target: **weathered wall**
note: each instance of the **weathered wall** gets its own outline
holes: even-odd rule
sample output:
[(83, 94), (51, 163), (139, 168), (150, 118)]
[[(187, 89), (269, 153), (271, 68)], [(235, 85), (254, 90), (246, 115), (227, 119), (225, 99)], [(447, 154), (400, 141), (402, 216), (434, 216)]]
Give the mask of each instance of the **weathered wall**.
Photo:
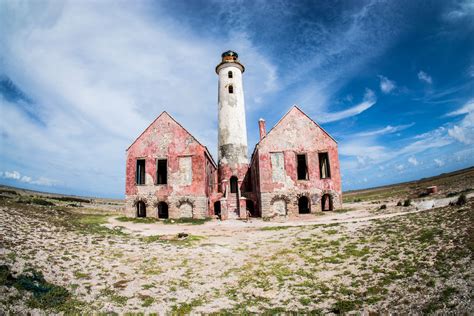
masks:
[[(164, 111), (139, 137), (130, 147), (127, 151), (126, 172), (126, 211), (128, 216), (136, 216), (135, 203), (140, 200), (145, 202), (147, 206), (147, 216), (157, 217), (157, 204), (162, 201), (167, 202), (169, 209), (169, 218), (175, 218), (189, 216), (191, 207), (191, 216), (198, 218), (209, 216), (208, 199), (210, 191), (209, 183), (211, 178), (215, 179), (217, 171), (214, 165), (210, 160), (205, 147), (195, 140), (187, 131)], [(167, 184), (157, 184), (157, 159), (168, 159), (168, 179)], [(145, 159), (146, 180), (144, 185), (136, 185), (136, 159)]]
[[(247, 141), (247, 135), (244, 98), (242, 76), (241, 68), (235, 63), (222, 64), (218, 69), (219, 82), (218, 93), (218, 163), (234, 165), (248, 163), (248, 157), (247, 152), (248, 148)], [(228, 88), (231, 84), (233, 87), (233, 93), (229, 93)], [(232, 78), (228, 78), (228, 71), (232, 71), (233, 75)]]
[[(341, 207), (342, 199), (340, 169), (338, 154), (337, 143), (321, 128), (296, 107), (293, 107), (281, 121), (261, 140), (255, 153), (258, 163), (260, 202), (263, 217), (298, 217), (298, 198), (304, 195), (310, 200), (311, 213), (321, 212), (321, 205), (320, 201), (323, 194), (330, 194), (335, 208)], [(318, 152), (328, 152), (330, 163), (331, 178), (320, 179)], [(308, 170), (308, 180), (298, 180), (296, 154), (306, 154)], [(257, 163), (253, 161), (252, 168)]]

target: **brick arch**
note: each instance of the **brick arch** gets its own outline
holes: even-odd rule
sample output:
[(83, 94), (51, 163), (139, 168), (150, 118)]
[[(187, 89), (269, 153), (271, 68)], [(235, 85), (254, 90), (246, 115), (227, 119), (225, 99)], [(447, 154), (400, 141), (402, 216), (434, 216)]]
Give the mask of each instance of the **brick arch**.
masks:
[(153, 203), (152, 204), (154, 208), (158, 207), (158, 205), (162, 202), (164, 202), (168, 204), (169, 206), (170, 204), (170, 203), (167, 198), (162, 199), (158, 198), (154, 198), (156, 199), (153, 199)]
[(150, 203), (147, 198), (138, 196), (133, 200), (132, 206), (133, 204), (133, 208), (134, 206), (135, 208), (138, 203), (138, 202), (142, 202), (146, 205), (144, 206), (149, 206)]
[(195, 205), (194, 200), (187, 198), (183, 198), (179, 200), (176, 204), (176, 205), (179, 209), (183, 204), (190, 204), (194, 209)]
[(290, 201), (289, 197), (285, 195), (277, 195), (272, 198), (270, 203), (272, 207), (272, 217), (274, 217), (287, 216), (289, 211), (288, 208)]
[(333, 210), (336, 207), (339, 200), (339, 195), (336, 191), (332, 190), (323, 190), (321, 193), (320, 199), (319, 202), (322, 202), (322, 197), (325, 195), (329, 195), (330, 199), (330, 204)]
[(184, 198), (179, 200), (176, 204), (179, 210), (180, 215), (178, 216), (185, 218), (194, 218), (195, 214), (195, 206), (194, 201), (188, 198)]
[(290, 202), (290, 198), (288, 196), (284, 195), (276, 195), (274, 196), (273, 196), (270, 202), (270, 203), (272, 206), (274, 202), (278, 200), (284, 200), (288, 205)]

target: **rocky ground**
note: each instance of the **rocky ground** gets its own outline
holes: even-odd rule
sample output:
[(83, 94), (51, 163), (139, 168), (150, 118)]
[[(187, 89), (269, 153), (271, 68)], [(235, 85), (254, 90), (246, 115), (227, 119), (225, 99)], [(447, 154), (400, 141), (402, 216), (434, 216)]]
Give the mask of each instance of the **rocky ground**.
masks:
[[(128, 220), (111, 211), (98, 213), (99, 206), (90, 207), (87, 202), (64, 201), (25, 193), (0, 192), (0, 310), (8, 314), (32, 314), (109, 312), (124, 313), (229, 313), (234, 314), (290, 312), (336, 314), (352, 312), (414, 314), (438, 313), (473, 314), (474, 264), (472, 259), (474, 248), (474, 200), (469, 189), (461, 185), (451, 192), (447, 191), (434, 196), (411, 199), (410, 206), (396, 206), (401, 196), (348, 202), (343, 210), (291, 223), (272, 223), (255, 220), (249, 223), (239, 221), (217, 222), (165, 223), (152, 220)], [(460, 190), (467, 193), (466, 204), (457, 205)]]

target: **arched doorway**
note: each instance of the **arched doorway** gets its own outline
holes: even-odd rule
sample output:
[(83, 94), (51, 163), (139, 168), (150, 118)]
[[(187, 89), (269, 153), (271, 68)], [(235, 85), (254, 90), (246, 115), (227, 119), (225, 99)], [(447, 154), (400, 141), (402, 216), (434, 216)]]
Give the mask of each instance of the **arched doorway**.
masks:
[(305, 196), (301, 196), (298, 200), (298, 206), (299, 214), (309, 214), (310, 212), (310, 208), (309, 199)]
[(136, 205), (137, 215), (137, 217), (146, 217), (146, 206), (144, 202), (142, 201), (138, 201)]
[(221, 218), (221, 205), (220, 201), (216, 201), (215, 203), (214, 201), (214, 215), (215, 215), (219, 218)]
[(165, 202), (160, 202), (158, 205), (158, 218), (162, 219), (166, 219), (169, 218), (168, 208), (168, 204)]
[(328, 194), (324, 194), (321, 199), (322, 212), (323, 211), (332, 211), (333, 209), (333, 204), (332, 197)]
[(236, 176), (232, 176), (230, 179), (230, 193), (237, 193), (238, 191), (238, 180)]

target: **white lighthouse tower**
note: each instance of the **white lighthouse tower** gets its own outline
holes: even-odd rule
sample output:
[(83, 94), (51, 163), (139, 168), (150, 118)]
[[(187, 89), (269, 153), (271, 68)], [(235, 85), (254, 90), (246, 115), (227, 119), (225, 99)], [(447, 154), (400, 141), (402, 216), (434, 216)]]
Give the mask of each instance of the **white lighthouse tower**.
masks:
[[(222, 60), (216, 67), (216, 72), (219, 76), (218, 97), (218, 169), (220, 188), (227, 198), (227, 209), (231, 218), (232, 212), (241, 217), (245, 211), (245, 200), (241, 194), (241, 186), (248, 169), (248, 152), (245, 108), (242, 75), (246, 68), (239, 62), (237, 53), (232, 51), (227, 51), (222, 54)], [(240, 210), (242, 205), (244, 210)]]

